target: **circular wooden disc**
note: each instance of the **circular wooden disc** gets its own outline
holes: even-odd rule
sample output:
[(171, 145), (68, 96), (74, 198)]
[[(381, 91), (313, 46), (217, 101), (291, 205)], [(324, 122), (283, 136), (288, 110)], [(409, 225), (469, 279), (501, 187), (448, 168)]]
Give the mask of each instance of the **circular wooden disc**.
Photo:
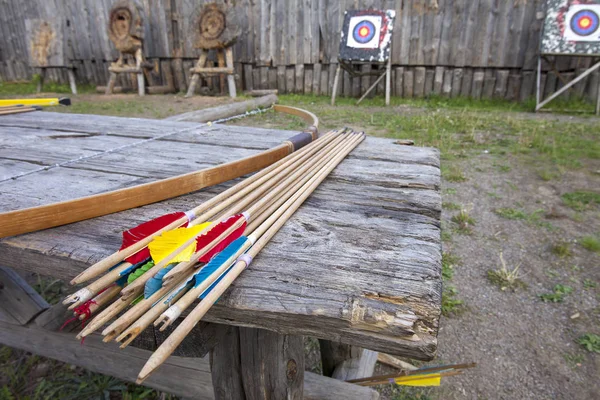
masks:
[(231, 46), (236, 40), (240, 33), (238, 19), (236, 14), (238, 9), (221, 4), (213, 3), (209, 3), (197, 8), (191, 20), (191, 24), (195, 32), (195, 47), (204, 49), (223, 48)]
[(138, 49), (142, 47), (142, 41), (144, 36), (143, 15), (143, 11), (140, 4), (133, 0), (118, 0), (112, 5), (109, 16), (108, 29), (109, 37), (119, 51), (126, 53), (133, 53)]

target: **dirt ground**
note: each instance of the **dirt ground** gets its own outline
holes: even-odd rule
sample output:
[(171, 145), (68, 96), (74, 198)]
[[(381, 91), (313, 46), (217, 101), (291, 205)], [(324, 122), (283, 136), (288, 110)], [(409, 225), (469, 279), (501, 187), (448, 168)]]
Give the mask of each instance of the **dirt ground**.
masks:
[[(600, 335), (600, 127), (597, 117), (516, 112), (500, 107), (465, 106), (450, 102), (448, 106), (397, 103), (387, 108), (374, 101), (357, 108), (348, 103), (332, 108), (326, 100), (304, 96), (283, 96), (282, 103), (309, 109), (319, 115), (325, 129), (347, 125), (377, 136), (415, 139), (417, 145), (435, 146), (442, 150), (442, 233), (444, 253), (445, 296), (438, 340), (438, 357), (430, 364), (476, 362), (478, 366), (461, 376), (444, 379), (441, 387), (416, 389), (387, 386), (379, 387), (383, 399), (600, 399), (600, 348), (587, 349), (578, 342), (585, 335)], [(61, 111), (157, 118), (231, 101), (226, 98), (196, 97), (184, 100), (182, 95), (150, 96), (140, 99), (127, 95), (108, 97), (92, 94), (78, 95), (72, 107)], [(236, 121), (240, 125), (297, 129), (303, 122), (269, 112), (257, 117)], [(490, 278), (489, 271), (499, 271), (504, 261), (508, 273), (518, 267), (516, 281), (509, 283)], [(307, 340), (308, 369), (319, 371), (317, 340)], [(573, 201), (573, 193), (587, 192), (586, 198)], [(376, 372), (383, 374), (392, 372), (391, 368), (378, 366)]]

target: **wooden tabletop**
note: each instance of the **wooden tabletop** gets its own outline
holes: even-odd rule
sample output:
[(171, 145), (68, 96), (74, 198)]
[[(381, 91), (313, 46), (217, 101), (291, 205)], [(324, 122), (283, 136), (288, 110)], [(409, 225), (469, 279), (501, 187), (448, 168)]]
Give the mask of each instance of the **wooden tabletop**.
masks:
[[(434, 357), (441, 305), (440, 173), (438, 151), (434, 149), (397, 145), (392, 140), (368, 137), (327, 179), (296, 213), (207, 315), (207, 321), (273, 330), (285, 334), (310, 335), (397, 355), (426, 360)], [(173, 176), (244, 157), (278, 145), (295, 132), (232, 126), (45, 112), (0, 116), (0, 212), (84, 196)], [(91, 264), (114, 252), (120, 246), (120, 232), (163, 213), (187, 210), (230, 186), (231, 182), (168, 201), (40, 232), (0, 240), (0, 265), (68, 280)], [(99, 155), (45, 170), (41, 168), (94, 155)], [(170, 135), (159, 139), (146, 141), (162, 135)]]

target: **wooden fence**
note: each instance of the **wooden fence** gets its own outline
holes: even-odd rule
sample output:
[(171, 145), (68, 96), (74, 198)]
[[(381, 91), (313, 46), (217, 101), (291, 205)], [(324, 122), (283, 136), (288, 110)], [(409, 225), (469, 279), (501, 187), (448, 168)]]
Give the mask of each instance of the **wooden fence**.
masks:
[[(337, 61), (340, 31), (344, 10), (366, 8), (395, 9), (397, 17), (392, 41), (393, 77), (393, 95), (409, 97), (427, 96), (432, 93), (451, 96), (493, 97), (522, 100), (534, 95), (535, 69), (545, 6), (544, 0), (234, 0), (227, 1), (243, 9), (242, 36), (233, 49), (238, 87), (245, 89), (278, 89), (283, 92), (330, 94)], [(108, 79), (107, 66), (118, 55), (107, 35), (106, 26), (112, 0), (0, 0), (0, 80), (28, 80), (35, 72), (28, 65), (25, 18), (59, 19), (63, 22), (78, 82), (104, 85)], [(200, 0), (141, 0), (146, 16), (145, 56), (155, 65), (151, 78), (158, 84), (173, 84), (178, 90), (186, 90), (190, 70), (199, 52), (192, 45), (193, 36), (190, 18), (197, 6), (208, 1)], [(568, 80), (591, 64), (591, 57), (561, 57), (557, 64), (558, 69)], [(352, 78), (346, 74), (341, 81), (341, 95), (355, 96), (370, 84), (372, 77)], [(570, 94), (595, 99), (599, 78), (597, 72), (576, 86)], [(552, 71), (542, 77), (544, 92), (549, 93), (564, 84)], [(66, 82), (66, 74), (60, 70), (50, 71), (49, 79)]]

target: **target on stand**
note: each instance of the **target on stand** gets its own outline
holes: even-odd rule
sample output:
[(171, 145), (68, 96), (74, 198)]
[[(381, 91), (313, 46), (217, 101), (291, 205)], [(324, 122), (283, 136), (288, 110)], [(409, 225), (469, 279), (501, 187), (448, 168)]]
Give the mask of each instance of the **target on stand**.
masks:
[(379, 47), (381, 30), (382, 18), (381, 16), (358, 16), (350, 18), (349, 29), (349, 33), (347, 42), (347, 46), (353, 48), (366, 48), (375, 49)]
[(576, 41), (600, 41), (600, 34), (599, 30), (600, 22), (600, 5), (573, 5), (569, 10), (566, 17), (565, 31), (564, 36), (567, 40)]

